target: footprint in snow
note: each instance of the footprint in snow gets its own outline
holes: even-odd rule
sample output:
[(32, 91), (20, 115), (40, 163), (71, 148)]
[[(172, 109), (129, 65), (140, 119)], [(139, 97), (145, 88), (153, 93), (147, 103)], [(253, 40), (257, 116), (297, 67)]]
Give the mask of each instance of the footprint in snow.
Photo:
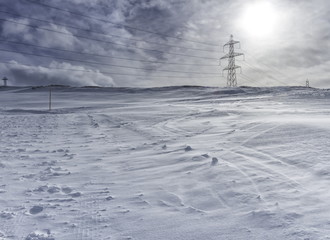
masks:
[(63, 193), (68, 194), (69, 194), (74, 190), (72, 188), (68, 187), (62, 187), (61, 189)]
[(39, 213), (43, 211), (43, 207), (41, 206), (34, 206), (29, 210), (30, 214), (33, 214), (34, 215)]
[(41, 174), (40, 179), (41, 181), (45, 181), (50, 179), (54, 177), (65, 176), (65, 175), (69, 175), (72, 173), (67, 170), (68, 169), (63, 169), (60, 167), (49, 167), (39, 173)]
[(50, 234), (50, 230), (46, 230), (45, 232), (33, 232), (28, 235), (25, 239), (26, 240), (55, 240), (55, 238)]
[(31, 191), (30, 189), (28, 192), (31, 192), (35, 194), (47, 193), (52, 194), (60, 194), (69, 195), (72, 197), (80, 197), (82, 194), (79, 192), (73, 192), (73, 190), (71, 187), (63, 186), (65, 187), (55, 186), (43, 185)]
[(53, 166), (57, 164), (57, 161), (53, 160), (51, 161), (45, 161), (38, 164), (35, 166)]
[(82, 194), (80, 192), (76, 192), (68, 195), (72, 196), (71, 197), (75, 198), (76, 197), (80, 197)]
[(16, 214), (12, 213), (3, 211), (1, 212), (0, 213), (0, 218), (8, 220), (13, 218), (15, 215)]

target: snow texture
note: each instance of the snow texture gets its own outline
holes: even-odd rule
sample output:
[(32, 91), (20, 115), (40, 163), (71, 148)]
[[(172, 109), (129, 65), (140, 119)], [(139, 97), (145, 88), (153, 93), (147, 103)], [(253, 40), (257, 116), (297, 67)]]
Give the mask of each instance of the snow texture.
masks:
[(173, 239), (243, 240), (250, 239), (262, 240), (267, 239), (330, 239), (330, 160), (329, 156), (330, 136), (330, 90), (294, 87), (225, 89), (196, 87), (175, 87), (144, 89), (120, 88), (83, 88), (53, 87), (53, 110), (48, 112), (48, 88), (22, 88), (8, 87), (0, 89), (0, 240), (67, 240), (134, 239), (138, 240)]

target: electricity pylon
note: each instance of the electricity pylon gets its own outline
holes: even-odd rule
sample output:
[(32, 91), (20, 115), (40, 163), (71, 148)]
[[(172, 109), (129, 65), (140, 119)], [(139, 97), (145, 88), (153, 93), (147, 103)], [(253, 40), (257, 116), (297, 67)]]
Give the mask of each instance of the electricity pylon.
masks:
[(241, 66), (235, 65), (235, 57), (243, 55), (244, 57), (244, 54), (242, 53), (238, 53), (234, 51), (234, 46), (235, 44), (239, 44), (241, 42), (233, 40), (233, 35), (231, 35), (230, 38), (229, 42), (228, 42), (223, 46), (224, 50), (226, 46), (229, 46), (229, 53), (224, 56), (220, 58), (220, 60), (228, 58), (228, 66), (222, 70), (224, 71), (228, 70), (227, 77), (227, 87), (236, 87), (237, 85), (236, 69), (239, 68), (241, 68)]
[(306, 83), (306, 87), (309, 88), (310, 86), (309, 80), (307, 78)]
[(5, 77), (2, 79), (4, 81), (4, 85), (2, 86), (5, 86), (6, 88), (8, 79)]

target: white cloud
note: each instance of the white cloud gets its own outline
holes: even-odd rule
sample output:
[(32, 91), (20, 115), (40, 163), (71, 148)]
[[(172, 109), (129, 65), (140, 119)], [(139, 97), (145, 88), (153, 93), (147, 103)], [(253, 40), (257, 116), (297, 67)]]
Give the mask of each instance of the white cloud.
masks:
[(61, 85), (80, 86), (95, 86), (110, 87), (115, 85), (113, 79), (97, 70), (93, 70), (82, 66), (75, 66), (68, 63), (60, 63), (55, 61), (50, 64), (48, 68), (37, 66), (31, 66), (20, 64), (16, 62), (12, 61), (9, 68), (7, 68), (7, 71), (13, 78), (10, 83), (21, 86), (29, 86), (57, 84)]

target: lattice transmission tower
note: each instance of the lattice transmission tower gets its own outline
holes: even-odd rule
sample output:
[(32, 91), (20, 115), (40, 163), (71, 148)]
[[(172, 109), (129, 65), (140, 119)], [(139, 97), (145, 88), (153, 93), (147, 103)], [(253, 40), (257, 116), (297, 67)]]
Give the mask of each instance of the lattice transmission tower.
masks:
[(228, 71), (227, 76), (227, 87), (235, 87), (237, 86), (237, 82), (236, 69), (242, 67), (235, 64), (235, 57), (245, 55), (242, 53), (238, 53), (234, 51), (234, 48), (235, 44), (240, 44), (240, 42), (233, 39), (233, 34), (232, 36), (231, 34), (230, 39), (223, 47), (224, 50), (225, 48), (225, 47), (229, 46), (229, 53), (224, 56), (220, 58), (220, 60), (228, 58), (228, 66), (222, 70), (224, 71)]
[(6, 88), (7, 84), (7, 80), (8, 81), (7, 77), (5, 77), (2, 79), (4, 82), (3, 86), (5, 86)]

